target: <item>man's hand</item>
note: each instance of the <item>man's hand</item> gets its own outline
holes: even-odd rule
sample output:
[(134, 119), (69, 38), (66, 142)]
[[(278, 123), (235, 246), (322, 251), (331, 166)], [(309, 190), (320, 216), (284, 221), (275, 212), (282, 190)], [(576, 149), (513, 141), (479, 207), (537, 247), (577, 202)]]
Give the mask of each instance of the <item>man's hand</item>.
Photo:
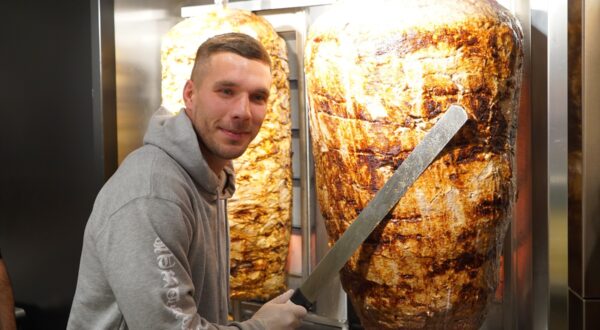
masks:
[(295, 304), (290, 301), (289, 300), (294, 291), (289, 289), (288, 291), (266, 303), (256, 312), (252, 318), (257, 320), (263, 324), (266, 329), (271, 330), (285, 330), (298, 328), (301, 324), (301, 320), (306, 316), (307, 311), (304, 307)]

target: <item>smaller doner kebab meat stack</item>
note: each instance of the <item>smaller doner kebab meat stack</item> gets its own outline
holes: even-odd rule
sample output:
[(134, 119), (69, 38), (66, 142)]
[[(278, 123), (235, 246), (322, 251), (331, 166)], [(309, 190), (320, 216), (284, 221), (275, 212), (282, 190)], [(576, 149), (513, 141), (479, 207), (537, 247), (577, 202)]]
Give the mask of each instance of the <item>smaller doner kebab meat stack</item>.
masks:
[(267, 113), (259, 134), (241, 157), (233, 161), (236, 177), (236, 192), (228, 202), (231, 243), (231, 297), (238, 299), (269, 299), (286, 289), (286, 265), (291, 227), (292, 183), (291, 150), (291, 120), (287, 54), (285, 42), (265, 19), (247, 11), (218, 8), (198, 16), (185, 19), (173, 27), (163, 39), (161, 52), (162, 74), (162, 103), (168, 109), (178, 111), (184, 106), (181, 100), (183, 84), (189, 77), (198, 45), (213, 35), (231, 32), (245, 33), (259, 40), (271, 55), (273, 83), (271, 87)]

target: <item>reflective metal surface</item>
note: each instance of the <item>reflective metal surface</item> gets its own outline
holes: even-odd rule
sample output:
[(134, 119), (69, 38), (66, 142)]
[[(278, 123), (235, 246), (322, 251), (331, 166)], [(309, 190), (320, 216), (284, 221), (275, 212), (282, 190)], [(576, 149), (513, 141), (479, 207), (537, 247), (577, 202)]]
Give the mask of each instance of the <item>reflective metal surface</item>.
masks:
[(569, 292), (569, 329), (573, 330), (584, 329), (600, 329), (600, 299), (583, 299), (572, 291)]
[(118, 158), (119, 164), (132, 151), (142, 145), (142, 140), (150, 117), (159, 108), (161, 101), (161, 76), (160, 53), (161, 38), (168, 30), (181, 19), (180, 9), (185, 0), (162, 1), (158, 0), (114, 0), (114, 16), (117, 100), (117, 124)]
[(568, 13), (567, 0), (550, 0), (548, 4), (548, 137), (547, 145), (548, 151), (548, 209), (549, 213), (548, 222), (548, 267), (549, 301), (548, 329), (565, 329), (567, 325), (567, 296), (568, 292), (567, 279), (568, 270), (567, 243), (568, 224), (567, 219), (567, 93), (567, 19)]
[(92, 95), (94, 142), (95, 163), (98, 167), (98, 171), (103, 173), (103, 181), (96, 183), (100, 185), (111, 176), (117, 168), (116, 103), (115, 68), (114, 9), (114, 5), (112, 1), (91, 0), (91, 21), (96, 24), (91, 24), (92, 34)]
[(569, 303), (569, 326), (574, 329), (596, 329), (600, 327), (600, 236), (600, 196), (600, 150), (598, 146), (600, 142), (600, 132), (597, 127), (600, 123), (600, 43), (597, 36), (600, 31), (600, 0), (569, 0), (569, 7), (569, 159), (569, 284), (570, 288)]
[[(584, 297), (600, 299), (600, 174), (600, 125), (600, 41), (598, 37), (600, 33), (600, 0), (584, 0), (585, 6), (581, 9), (584, 14), (583, 23), (583, 110), (582, 116), (583, 122), (583, 139), (582, 143), (583, 155), (583, 203), (582, 207), (583, 215), (584, 236), (582, 244), (583, 248), (583, 262), (585, 271), (584, 280)], [(600, 318), (600, 313), (595, 315)]]

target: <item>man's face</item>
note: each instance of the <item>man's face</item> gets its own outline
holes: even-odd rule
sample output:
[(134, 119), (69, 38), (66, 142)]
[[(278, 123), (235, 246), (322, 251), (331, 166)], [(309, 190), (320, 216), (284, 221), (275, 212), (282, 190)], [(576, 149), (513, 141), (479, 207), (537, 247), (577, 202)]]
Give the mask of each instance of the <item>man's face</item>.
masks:
[(234, 53), (223, 52), (213, 54), (203, 66), (198, 68), (201, 72), (195, 82), (187, 81), (184, 90), (184, 99), (186, 107), (186, 113), (191, 120), (199, 138), (203, 154), (210, 167), (217, 171), (230, 160), (241, 156), (249, 144), (257, 134), (261, 126), (266, 113), (271, 81), (271, 75), (269, 66), (256, 60), (247, 59)]

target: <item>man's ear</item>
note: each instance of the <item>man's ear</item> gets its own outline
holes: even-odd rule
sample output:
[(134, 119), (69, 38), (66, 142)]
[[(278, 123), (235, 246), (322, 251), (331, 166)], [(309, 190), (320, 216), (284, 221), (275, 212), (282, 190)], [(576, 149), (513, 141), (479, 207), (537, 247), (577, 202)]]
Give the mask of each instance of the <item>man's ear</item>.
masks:
[(193, 108), (193, 98), (195, 91), (195, 86), (193, 81), (191, 80), (187, 80), (184, 87), (183, 92), (183, 98), (185, 105), (187, 109)]

